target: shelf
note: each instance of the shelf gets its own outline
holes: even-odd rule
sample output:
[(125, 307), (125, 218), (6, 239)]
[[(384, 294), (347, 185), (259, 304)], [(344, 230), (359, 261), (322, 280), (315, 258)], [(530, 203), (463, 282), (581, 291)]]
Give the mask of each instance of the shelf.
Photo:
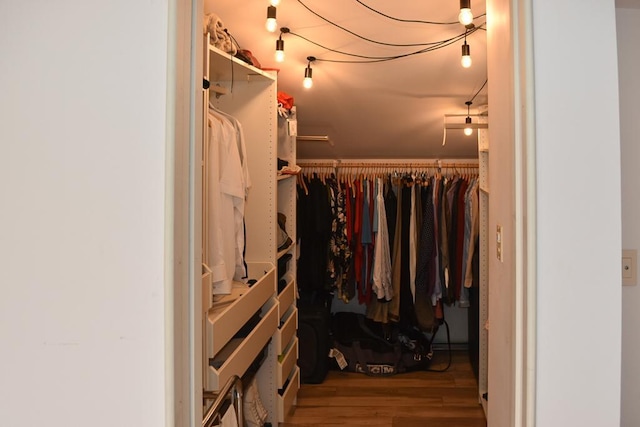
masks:
[(285, 421), (285, 417), (290, 413), (291, 409), (295, 402), (296, 398), (297, 392), (300, 386), (299, 379), (300, 372), (299, 367), (296, 366), (289, 379), (289, 383), (287, 389), (283, 393), (278, 395), (278, 422), (282, 423)]
[(258, 81), (276, 81), (276, 76), (266, 71), (261, 70), (238, 59), (210, 44), (209, 45), (210, 66), (209, 69), (212, 74), (209, 77), (211, 83), (216, 82), (228, 82), (233, 80)]
[(298, 324), (297, 317), (298, 313), (296, 307), (292, 306), (286, 312), (282, 318), (284, 323), (276, 331), (274, 338), (274, 343), (276, 350), (278, 356), (284, 354), (287, 347), (289, 345), (296, 334)]
[(242, 339), (233, 339), (212, 359), (216, 362), (220, 362), (221, 366), (217, 369), (209, 365), (209, 376), (208, 387), (212, 390), (218, 390), (234, 375), (242, 376), (260, 353), (271, 337), (277, 328), (278, 321), (277, 314), (277, 303), (274, 303), (258, 324), (246, 338)]
[(217, 354), (246, 322), (262, 307), (275, 292), (276, 287), (275, 276), (275, 267), (269, 263), (248, 263), (249, 277), (259, 277), (258, 281), (250, 287), (245, 284), (234, 283), (231, 295), (222, 295), (206, 313), (207, 323), (206, 332), (207, 336), (208, 352), (210, 356)]

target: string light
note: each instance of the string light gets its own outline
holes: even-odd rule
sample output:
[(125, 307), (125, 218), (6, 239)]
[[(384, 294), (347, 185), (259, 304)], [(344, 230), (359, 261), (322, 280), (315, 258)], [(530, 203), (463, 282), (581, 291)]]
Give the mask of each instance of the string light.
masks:
[(472, 103), (472, 101), (466, 101), (465, 103), (467, 106), (468, 114), (465, 120), (465, 124), (469, 126), (465, 127), (463, 131), (466, 136), (468, 136), (472, 135), (473, 131), (472, 126), (471, 128), (472, 120), (470, 116), (470, 106)]
[(467, 44), (466, 39), (466, 33), (465, 31), (464, 44), (462, 45), (462, 49), (461, 64), (464, 68), (468, 68), (472, 65), (472, 61), (470, 53), (470, 46)]
[(281, 1), (279, 0), (270, 0), (270, 4), (275, 7), (277, 7), (279, 5)]
[(458, 19), (461, 24), (466, 26), (471, 24), (473, 21), (473, 14), (471, 10), (470, 1), (472, 0), (460, 0), (460, 11), (458, 17)]
[(285, 58), (284, 47), (284, 41), (282, 38), (282, 34), (290, 32), (289, 28), (285, 27), (284, 27), (280, 29), (280, 35), (278, 40), (276, 40), (276, 45), (275, 58), (276, 62), (283, 62)]
[(307, 89), (309, 89), (313, 86), (312, 73), (311, 62), (315, 61), (317, 59), (316, 58), (312, 56), (307, 56), (308, 64), (306, 68), (305, 69), (305, 76), (303, 82), (303, 87)]
[[(474, 16), (471, 12), (470, 0), (460, 0), (460, 17), (465, 27), (465, 31), (457, 36), (434, 42), (397, 44), (374, 40), (362, 36), (350, 30), (331, 21), (313, 10), (302, 0), (296, 1), (311, 13), (328, 23), (356, 37), (369, 42), (382, 45), (396, 47), (405, 47), (418, 46), (420, 49), (396, 55), (382, 56), (371, 56), (347, 52), (325, 46), (299, 34), (294, 33), (287, 27), (280, 28), (280, 34), (276, 42), (275, 56), (276, 62), (283, 62), (285, 58), (283, 34), (287, 33), (302, 39), (309, 43), (331, 52), (341, 55), (349, 56), (356, 59), (337, 59), (329, 58), (317, 59), (313, 57), (306, 57), (309, 61), (305, 71), (304, 87), (310, 88), (313, 84), (311, 62), (318, 61), (337, 63), (375, 63), (395, 60), (437, 50), (463, 40), (461, 61), (461, 65), (465, 68), (469, 68), (472, 64), (470, 53), (470, 47), (466, 40), (467, 36), (478, 30), (485, 30), (485, 22), (477, 26), (473, 23)], [(356, 2), (375, 13), (395, 21), (445, 25), (455, 24), (458, 22), (444, 22), (407, 20), (387, 15), (367, 5), (362, 0), (356, 0)], [(275, 32), (276, 14), (275, 4), (279, 4), (279, 0), (271, 0), (272, 5), (268, 7), (267, 13), (269, 22), (267, 26), (270, 31)], [(485, 13), (478, 16), (485, 16)]]
[(268, 6), (267, 11), (266, 29), (270, 32), (275, 32), (277, 28), (276, 14), (277, 10), (275, 6)]

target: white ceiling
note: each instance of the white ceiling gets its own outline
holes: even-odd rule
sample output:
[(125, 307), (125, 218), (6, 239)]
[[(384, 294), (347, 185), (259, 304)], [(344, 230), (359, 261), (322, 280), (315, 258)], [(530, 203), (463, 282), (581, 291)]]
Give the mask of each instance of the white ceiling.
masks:
[[(333, 53), (290, 34), (284, 34), (286, 60), (280, 64), (274, 60), (275, 43), (279, 33), (268, 33), (264, 27), (269, 0), (205, 0), (205, 13), (216, 13), (242, 48), (250, 50), (264, 67), (279, 68), (277, 89), (293, 96), (298, 110), (298, 129), (300, 135), (328, 135), (334, 146), (321, 142), (298, 142), (298, 158), (373, 158), (396, 159), (431, 158), (469, 158), (477, 156), (476, 138), (464, 136), (461, 130), (447, 130), (446, 146), (442, 147), (444, 114), (466, 114), (465, 101), (469, 100), (479, 91), (486, 79), (486, 31), (478, 30), (467, 37), (474, 65), (466, 70), (460, 64), (462, 40), (434, 51), (383, 63), (353, 64), (325, 62), (320, 60), (354, 60), (349, 57)], [(451, 38), (464, 33), (464, 27), (458, 23), (451, 25), (433, 25), (399, 22), (381, 16), (367, 9), (356, 0), (300, 0), (322, 16), (357, 34), (378, 41), (409, 44), (434, 42)], [(361, 40), (313, 15), (297, 0), (282, 0), (277, 9), (278, 27), (289, 27), (292, 31), (328, 48), (370, 56), (399, 55), (419, 50), (424, 47), (388, 47)], [(456, 22), (459, 10), (459, 0), (394, 0), (361, 0), (364, 4), (396, 18), (445, 22)], [(312, 64), (314, 87), (307, 90), (301, 86), (309, 55), (320, 59)], [(474, 99), (471, 112), (487, 104), (487, 86)], [(471, 5), (475, 16), (485, 14), (485, 1), (472, 0)], [(475, 18), (474, 24), (479, 27), (487, 21), (485, 16)]]

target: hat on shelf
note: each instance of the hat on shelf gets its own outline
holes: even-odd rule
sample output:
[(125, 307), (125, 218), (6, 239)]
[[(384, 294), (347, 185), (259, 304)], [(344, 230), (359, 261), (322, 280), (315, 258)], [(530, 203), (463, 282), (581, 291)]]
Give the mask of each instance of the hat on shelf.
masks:
[(278, 252), (286, 248), (292, 244), (292, 240), (286, 232), (286, 217), (283, 213), (278, 213), (278, 221), (277, 240), (277, 244)]

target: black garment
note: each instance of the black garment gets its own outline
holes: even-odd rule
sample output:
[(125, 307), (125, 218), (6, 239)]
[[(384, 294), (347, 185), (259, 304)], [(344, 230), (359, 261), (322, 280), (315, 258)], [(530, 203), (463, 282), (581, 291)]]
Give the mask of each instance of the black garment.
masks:
[(393, 253), (393, 245), (395, 237), (395, 229), (397, 214), (397, 202), (398, 200), (390, 182), (385, 183), (386, 191), (384, 197), (385, 209), (386, 213), (388, 233), (388, 237), (390, 248), (391, 253)]
[(458, 198), (461, 180), (459, 179), (453, 183), (453, 195), (451, 208), (450, 225), (448, 231), (449, 267), (449, 285), (447, 295), (443, 295), (443, 298), (447, 304), (451, 304), (455, 302), (456, 285), (459, 280), (457, 276), (458, 266), (459, 261), (456, 256), (457, 250), (458, 217)]
[(401, 327), (409, 328), (416, 324), (413, 297), (410, 286), (409, 250), (410, 246), (410, 230), (411, 208), (411, 187), (402, 186), (402, 193), (401, 202), (402, 206), (401, 221), (401, 267), (399, 323)]
[(313, 178), (307, 183), (308, 195), (302, 188), (298, 188), (297, 217), (297, 235), (300, 241), (297, 277), (300, 292), (326, 290), (327, 252), (328, 244), (331, 231), (331, 209), (326, 186), (318, 178)]
[(434, 207), (431, 187), (426, 187), (421, 189), (422, 206), (423, 210), (422, 219), (420, 226), (419, 241), (415, 285), (415, 299), (416, 321), (421, 330), (428, 332), (434, 327), (435, 317), (431, 300), (435, 285), (435, 255), (436, 257), (435, 242)]

